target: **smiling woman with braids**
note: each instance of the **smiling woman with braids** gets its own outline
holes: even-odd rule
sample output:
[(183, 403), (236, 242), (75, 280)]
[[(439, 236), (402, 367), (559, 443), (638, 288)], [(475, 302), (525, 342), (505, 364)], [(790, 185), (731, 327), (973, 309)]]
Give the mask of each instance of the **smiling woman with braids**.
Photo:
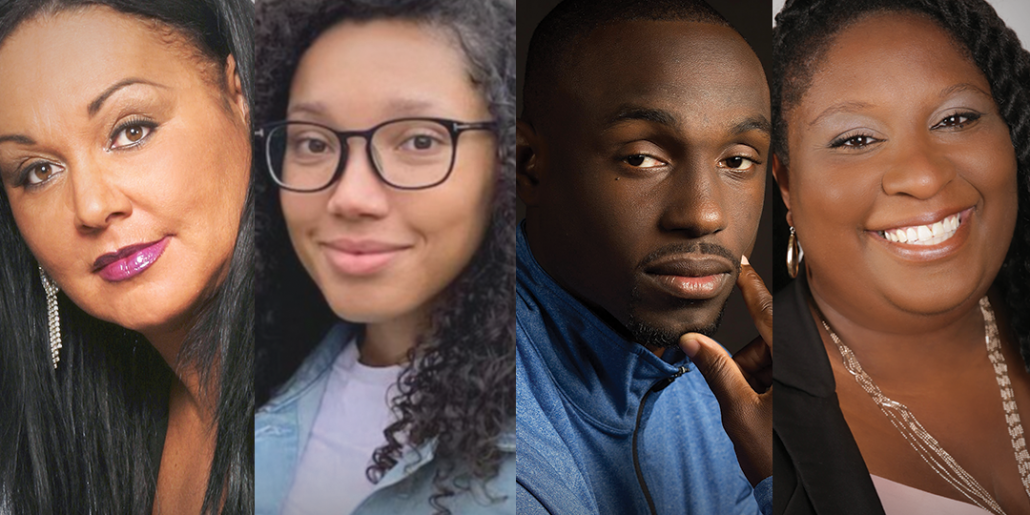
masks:
[(259, 397), (291, 376), (259, 411), (255, 431), (258, 514), (389, 513), (515, 513), (514, 404), (514, 349), (514, 4), (506, 0), (385, 0), (268, 0), (257, 2), (257, 123), (266, 180), (259, 202), (258, 244), (261, 261), (258, 303)]
[(774, 397), (775, 509), (777, 513), (947, 514), (1030, 513), (1030, 462), (1023, 430), (1030, 409), (1030, 378), (1026, 366), (1030, 341), (1030, 104), (1030, 60), (1016, 37), (983, 0), (798, 0), (788, 2), (776, 20), (772, 82), (775, 174), (792, 226), (787, 265), (798, 278), (776, 296)]

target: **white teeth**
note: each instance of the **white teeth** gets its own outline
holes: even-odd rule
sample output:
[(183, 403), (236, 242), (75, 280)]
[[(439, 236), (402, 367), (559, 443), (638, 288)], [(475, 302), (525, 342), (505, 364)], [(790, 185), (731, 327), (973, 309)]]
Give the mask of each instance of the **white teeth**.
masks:
[(934, 245), (950, 239), (955, 233), (961, 223), (960, 214), (955, 214), (933, 224), (893, 229), (883, 231), (879, 234), (889, 241), (919, 245)]

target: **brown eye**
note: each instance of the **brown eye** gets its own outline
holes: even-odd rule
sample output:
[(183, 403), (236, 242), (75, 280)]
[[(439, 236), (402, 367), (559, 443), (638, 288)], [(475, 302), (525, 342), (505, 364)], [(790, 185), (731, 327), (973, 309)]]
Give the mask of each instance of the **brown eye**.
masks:
[(39, 162), (29, 166), (24, 172), (24, 183), (29, 187), (41, 184), (49, 180), (61, 171), (58, 166), (48, 162)]
[(423, 150), (431, 148), (433, 144), (433, 140), (426, 136), (418, 136), (413, 139), (413, 145), (416, 149)]
[(325, 151), (327, 147), (326, 143), (320, 140), (310, 139), (307, 143), (307, 150), (312, 153), (321, 153)]
[(635, 155), (631, 155), (623, 159), (624, 162), (634, 168), (657, 168), (667, 164), (658, 159), (644, 154), (637, 154)]
[(131, 127), (127, 128), (125, 134), (127, 139), (131, 142), (136, 142), (144, 136), (144, 132), (142, 127)]
[(756, 165), (755, 161), (749, 158), (741, 156), (734, 156), (723, 160), (722, 164), (727, 168), (736, 171), (749, 171)]
[(141, 123), (135, 123), (133, 124), (124, 126), (115, 133), (111, 146), (112, 149), (116, 149), (133, 147), (141, 143), (152, 131), (152, 127)]

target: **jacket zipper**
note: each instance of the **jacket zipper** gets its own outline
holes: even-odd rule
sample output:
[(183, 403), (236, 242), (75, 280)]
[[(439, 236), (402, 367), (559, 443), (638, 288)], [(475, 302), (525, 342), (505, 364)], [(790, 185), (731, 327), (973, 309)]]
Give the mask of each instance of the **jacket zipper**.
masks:
[(643, 475), (638, 456), (638, 434), (642, 417), (643, 408), (648, 398), (652, 392), (657, 392), (662, 390), (668, 386), (677, 378), (687, 372), (687, 368), (681, 366), (678, 372), (673, 375), (658, 381), (644, 394), (638, 406), (638, 410), (634, 429), (632, 437), (632, 453), (634, 466), (638, 482), (642, 490), (648, 505), (651, 515), (657, 515), (657, 511), (652, 497)]

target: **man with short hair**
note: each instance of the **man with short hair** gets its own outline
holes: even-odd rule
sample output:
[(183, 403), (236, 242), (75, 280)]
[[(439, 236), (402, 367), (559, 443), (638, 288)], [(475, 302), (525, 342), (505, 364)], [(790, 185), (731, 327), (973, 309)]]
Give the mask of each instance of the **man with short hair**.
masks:
[[(762, 208), (770, 142), (769, 91), (760, 62), (743, 38), (706, 3), (688, 0), (567, 0), (554, 9), (534, 31), (527, 60), (522, 117), (517, 122), (517, 191), (528, 210), (517, 237), (517, 439), (518, 513), (523, 514), (718, 514), (771, 512), (772, 439), (771, 434), (771, 297), (745, 259), (753, 248)], [(761, 336), (732, 359), (712, 338), (734, 284), (739, 285)]]

